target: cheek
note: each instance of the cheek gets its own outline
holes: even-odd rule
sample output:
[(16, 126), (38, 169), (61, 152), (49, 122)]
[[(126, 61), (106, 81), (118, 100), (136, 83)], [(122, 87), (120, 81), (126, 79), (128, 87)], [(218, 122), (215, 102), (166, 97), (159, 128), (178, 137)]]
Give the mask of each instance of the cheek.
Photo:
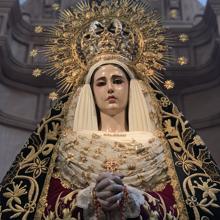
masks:
[(103, 93), (104, 92), (102, 87), (93, 87), (94, 99), (96, 103), (97, 104), (101, 102), (102, 101), (102, 97)]
[(128, 84), (121, 86), (118, 88), (118, 92), (120, 93), (120, 97), (124, 100), (125, 103), (127, 103), (128, 99), (129, 90), (128, 92), (129, 88), (128, 90)]
[(124, 99), (126, 103), (126, 105), (127, 105), (129, 97), (129, 88), (127, 87), (124, 93)]

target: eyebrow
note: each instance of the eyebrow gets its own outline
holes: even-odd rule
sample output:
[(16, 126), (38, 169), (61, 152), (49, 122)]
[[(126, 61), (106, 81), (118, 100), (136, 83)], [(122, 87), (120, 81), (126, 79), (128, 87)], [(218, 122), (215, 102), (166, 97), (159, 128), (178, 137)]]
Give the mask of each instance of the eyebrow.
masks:
[[(126, 78), (124, 76), (118, 75), (112, 75), (112, 78)], [(100, 77), (96, 79), (96, 81), (103, 80), (107, 79), (105, 78), (107, 77)]]

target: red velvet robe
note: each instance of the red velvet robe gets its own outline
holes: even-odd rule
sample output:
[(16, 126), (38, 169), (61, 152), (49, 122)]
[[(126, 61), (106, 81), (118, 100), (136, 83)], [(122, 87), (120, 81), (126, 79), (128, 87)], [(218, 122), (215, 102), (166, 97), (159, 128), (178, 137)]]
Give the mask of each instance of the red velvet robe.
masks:
[[(74, 218), (83, 220), (83, 210), (80, 208), (76, 207), (72, 209), (70, 208), (71, 204), (74, 200), (77, 194), (77, 192), (72, 196), (72, 200), (69, 200), (66, 204), (63, 200), (66, 196), (72, 192), (72, 190), (63, 186), (60, 180), (60, 179), (52, 177), (50, 183), (50, 185), (47, 197), (47, 205), (45, 211), (45, 216), (49, 216), (51, 212), (55, 213), (55, 210), (59, 210), (57, 214), (60, 215), (55, 217), (64, 218), (65, 214), (63, 212), (64, 209), (69, 209), (68, 217), (69, 216), (74, 217)], [(154, 214), (158, 214), (158, 219), (168, 219), (168, 216), (173, 217), (169, 219), (175, 219), (175, 216), (177, 219), (177, 213), (174, 196), (173, 195), (173, 189), (171, 185), (169, 184), (168, 183), (162, 191), (154, 192), (146, 192), (149, 194), (157, 200), (157, 202), (155, 203), (145, 196), (145, 198), (148, 203), (149, 204), (152, 211), (155, 211)], [(149, 217), (148, 210), (143, 206), (140, 207), (141, 212), (139, 217), (135, 218), (136, 219), (141, 219), (140, 217), (145, 220), (149, 219)], [(56, 208), (56, 206), (58, 203), (60, 207)]]

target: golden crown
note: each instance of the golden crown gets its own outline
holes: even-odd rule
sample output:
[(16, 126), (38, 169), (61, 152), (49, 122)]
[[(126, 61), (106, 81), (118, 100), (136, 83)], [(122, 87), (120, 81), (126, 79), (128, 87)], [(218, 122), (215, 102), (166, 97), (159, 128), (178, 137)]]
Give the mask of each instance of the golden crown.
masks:
[(107, 59), (115, 59), (123, 62), (134, 70), (136, 77), (146, 82), (150, 82), (154, 83), (162, 82), (162, 72), (169, 57), (167, 54), (168, 50), (166, 40), (165, 30), (160, 23), (159, 19), (149, 5), (140, 1), (138, 2), (131, 0), (105, 0), (99, 5), (95, 0), (90, 3), (85, 1), (77, 4), (77, 8), (72, 8), (61, 12), (60, 18), (56, 25), (50, 31), (50, 40), (44, 52), (48, 58), (51, 65), (47, 72), (54, 75), (56, 79), (60, 80), (61, 88), (65, 91), (69, 91), (72, 87), (75, 88), (82, 84), (87, 73), (90, 67), (98, 61)]

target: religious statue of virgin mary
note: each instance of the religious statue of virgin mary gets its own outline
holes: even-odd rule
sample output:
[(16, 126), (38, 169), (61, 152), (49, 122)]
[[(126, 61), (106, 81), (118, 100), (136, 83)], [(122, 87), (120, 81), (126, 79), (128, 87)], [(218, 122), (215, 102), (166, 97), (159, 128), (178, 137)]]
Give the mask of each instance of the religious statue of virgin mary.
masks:
[[(85, 2), (79, 3), (78, 8), (69, 9), (61, 13), (60, 20), (50, 31), (50, 38), (44, 52), (47, 56), (50, 64), (48, 70), (59, 82), (64, 95), (55, 101), (50, 111), (37, 127), (17, 157), (0, 186), (0, 218), (4, 220), (12, 219), (33, 220), (54, 220), (63, 219), (82, 220), (109, 219), (113, 220), (126, 219), (147, 219), (214, 220), (220, 219), (220, 175), (218, 167), (212, 158), (205, 144), (174, 104), (160, 90), (159, 83), (163, 81), (163, 76), (166, 62), (168, 58), (165, 31), (153, 11), (145, 3), (128, 0), (105, 0), (99, 4), (94, 1), (90, 3)], [(172, 81), (166, 80), (164, 86), (168, 88), (173, 86)]]

